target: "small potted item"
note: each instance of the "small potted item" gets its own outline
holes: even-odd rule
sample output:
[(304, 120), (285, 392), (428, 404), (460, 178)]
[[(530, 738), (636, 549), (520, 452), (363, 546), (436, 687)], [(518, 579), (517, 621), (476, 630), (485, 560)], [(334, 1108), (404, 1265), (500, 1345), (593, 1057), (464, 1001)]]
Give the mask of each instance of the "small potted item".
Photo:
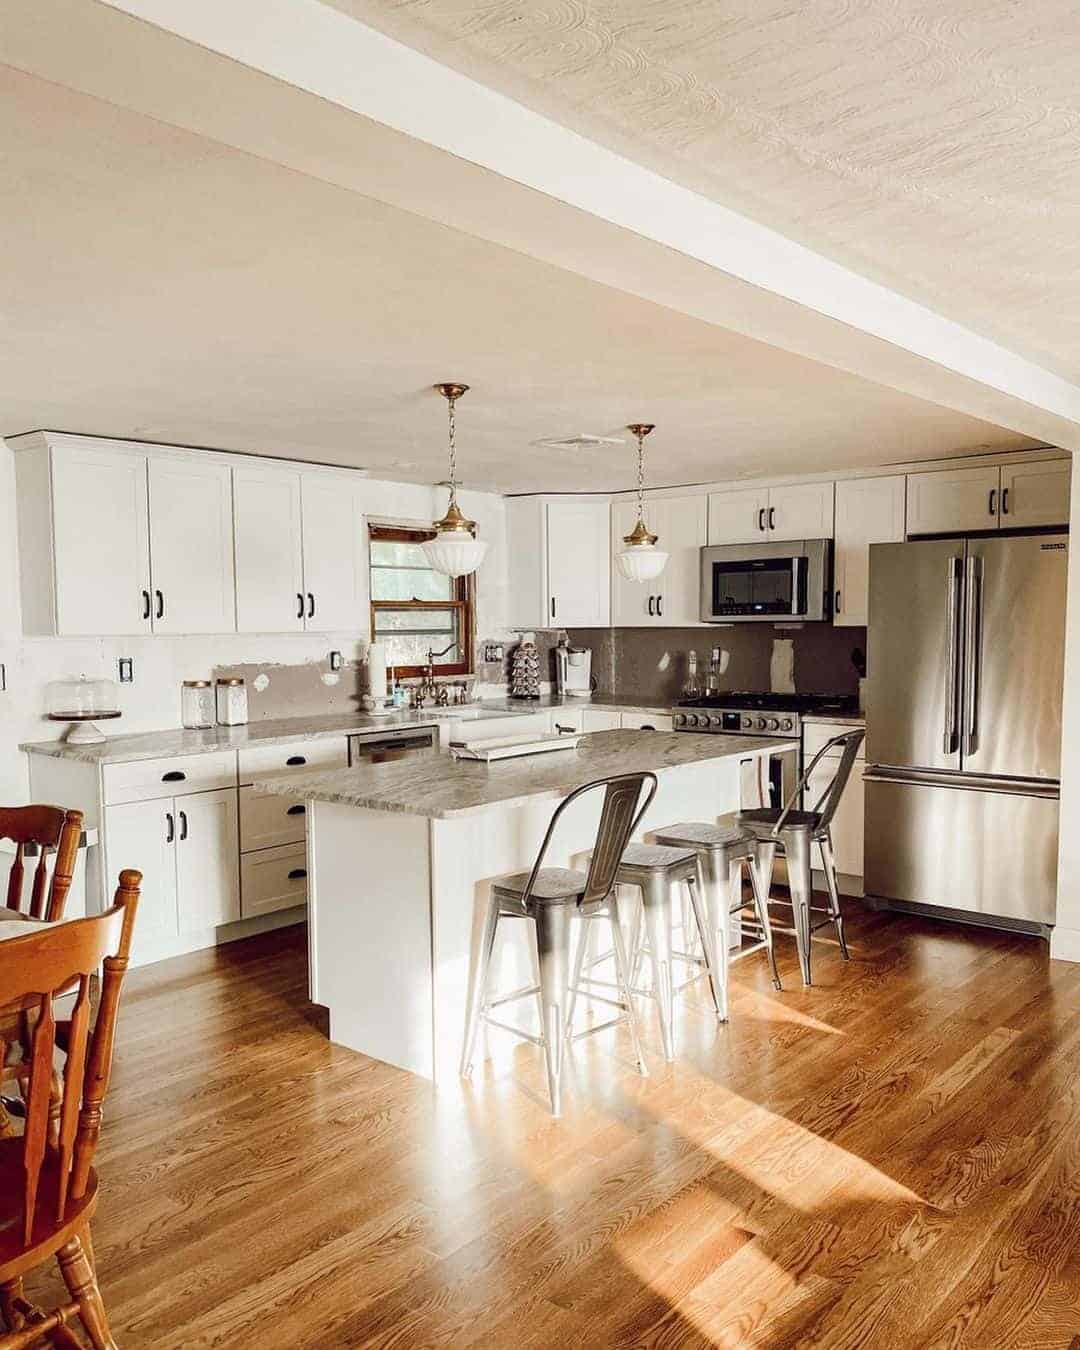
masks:
[(47, 716), (50, 720), (72, 723), (64, 739), (68, 745), (91, 745), (104, 743), (107, 737), (94, 723), (101, 720), (109, 720), (121, 717), (118, 686), (112, 679), (80, 677), (49, 682), (46, 690)]

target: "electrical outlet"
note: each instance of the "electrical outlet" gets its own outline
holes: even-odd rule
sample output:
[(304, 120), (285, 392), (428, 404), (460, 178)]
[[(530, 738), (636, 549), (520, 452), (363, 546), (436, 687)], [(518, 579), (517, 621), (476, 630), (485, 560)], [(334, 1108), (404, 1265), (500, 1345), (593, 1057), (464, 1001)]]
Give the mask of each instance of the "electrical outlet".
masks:
[(491, 664), (503, 662), (504, 657), (504, 649), (503, 644), (499, 643), (489, 642), (484, 645), (483, 654), (483, 659), (485, 664)]
[(119, 683), (132, 683), (134, 678), (133, 671), (133, 658), (118, 658)]
[(339, 671), (343, 665), (343, 657), (341, 651), (330, 651), (329, 658), (329, 664), (331, 672)]

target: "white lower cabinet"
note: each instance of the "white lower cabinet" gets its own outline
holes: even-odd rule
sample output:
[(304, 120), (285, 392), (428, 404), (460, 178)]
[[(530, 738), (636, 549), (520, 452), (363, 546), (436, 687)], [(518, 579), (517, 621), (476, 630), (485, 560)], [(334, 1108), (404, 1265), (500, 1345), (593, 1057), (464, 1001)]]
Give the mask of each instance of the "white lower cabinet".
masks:
[(624, 729), (651, 730), (669, 732), (673, 730), (673, 724), (671, 715), (651, 713), (622, 713), (620, 725)]
[(307, 865), (305, 844), (294, 844), (264, 849), (254, 853), (245, 853), (241, 859), (241, 886), (243, 918), (248, 919), (283, 910), (305, 905), (307, 898)]
[[(856, 760), (832, 822), (831, 831), (836, 867), (841, 879), (841, 891), (846, 887), (861, 895), (864, 864), (864, 759), (861, 755)], [(840, 754), (832, 752), (820, 761), (808, 783), (804, 799), (806, 809), (813, 809), (828, 789), (839, 764)], [(852, 728), (840, 724), (812, 723), (808, 720), (804, 725), (804, 759), (807, 763), (829, 739)], [(815, 885), (824, 886), (824, 876), (815, 876)], [(819, 861), (815, 847), (815, 865)]]
[(619, 729), (621, 725), (621, 718), (619, 713), (600, 709), (585, 709), (582, 714), (582, 729), (586, 732), (593, 732)]
[(667, 731), (672, 731), (672, 720), (670, 715), (662, 714), (630, 713), (601, 708), (564, 708), (550, 711), (549, 731), (559, 734), (586, 733), (619, 729), (633, 729)]
[(151, 959), (156, 945), (179, 934), (175, 852), (175, 805), (172, 799), (157, 799), (110, 806), (105, 811), (106, 889), (110, 899), (121, 869), (132, 868), (142, 873), (143, 878), (133, 942), (134, 960)]

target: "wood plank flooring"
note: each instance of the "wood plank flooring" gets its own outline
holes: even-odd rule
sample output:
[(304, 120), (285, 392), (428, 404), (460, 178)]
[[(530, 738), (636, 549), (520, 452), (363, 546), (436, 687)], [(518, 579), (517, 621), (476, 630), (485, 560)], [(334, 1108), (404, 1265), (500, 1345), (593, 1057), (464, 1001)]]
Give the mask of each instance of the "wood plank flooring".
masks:
[[(735, 966), (732, 1023), (719, 1028), (698, 998), (682, 1008), (679, 1062), (665, 1067), (648, 1009), (649, 1079), (636, 1076), (622, 1033), (606, 1032), (574, 1046), (564, 1119), (549, 1118), (537, 1050), (490, 1032), (494, 1058), (472, 1084), (439, 1088), (330, 1044), (306, 995), (304, 930), (291, 929), (134, 973), (122, 1008), (118, 1058), (99, 1159), (105, 1189), (95, 1235), (102, 1288), (122, 1350), (227, 1347), (755, 1347), (1046, 1350), (1080, 1346), (1080, 967), (1049, 962), (1045, 943), (849, 907), (850, 965), (828, 944), (817, 948), (815, 988), (801, 989), (790, 942), (783, 940), (784, 993), (775, 993), (759, 958)], [(44, 1277), (32, 1292), (57, 1292)]]

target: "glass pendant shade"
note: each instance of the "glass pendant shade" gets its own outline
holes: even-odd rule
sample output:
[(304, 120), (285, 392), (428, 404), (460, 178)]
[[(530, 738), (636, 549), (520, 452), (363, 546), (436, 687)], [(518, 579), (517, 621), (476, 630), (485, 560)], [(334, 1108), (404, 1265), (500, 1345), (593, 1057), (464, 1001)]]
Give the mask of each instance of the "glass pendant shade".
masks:
[(456, 401), (469, 388), (464, 384), (444, 383), (434, 386), (449, 402), (449, 460), (450, 468), (448, 509), (444, 517), (434, 523), (435, 537), (422, 543), (422, 549), (431, 568), (438, 573), (456, 578), (474, 572), (481, 564), (486, 554), (487, 543), (475, 539), (475, 522), (466, 519), (458, 506), (456, 495), (456, 440), (455, 409)]
[(658, 537), (649, 530), (644, 518), (644, 463), (643, 440), (654, 428), (652, 424), (632, 424), (627, 428), (636, 436), (638, 449), (638, 518), (634, 530), (623, 539), (624, 547), (617, 555), (616, 559), (620, 571), (625, 579), (635, 582), (643, 582), (655, 579), (662, 573), (669, 559), (668, 552), (656, 548)]

